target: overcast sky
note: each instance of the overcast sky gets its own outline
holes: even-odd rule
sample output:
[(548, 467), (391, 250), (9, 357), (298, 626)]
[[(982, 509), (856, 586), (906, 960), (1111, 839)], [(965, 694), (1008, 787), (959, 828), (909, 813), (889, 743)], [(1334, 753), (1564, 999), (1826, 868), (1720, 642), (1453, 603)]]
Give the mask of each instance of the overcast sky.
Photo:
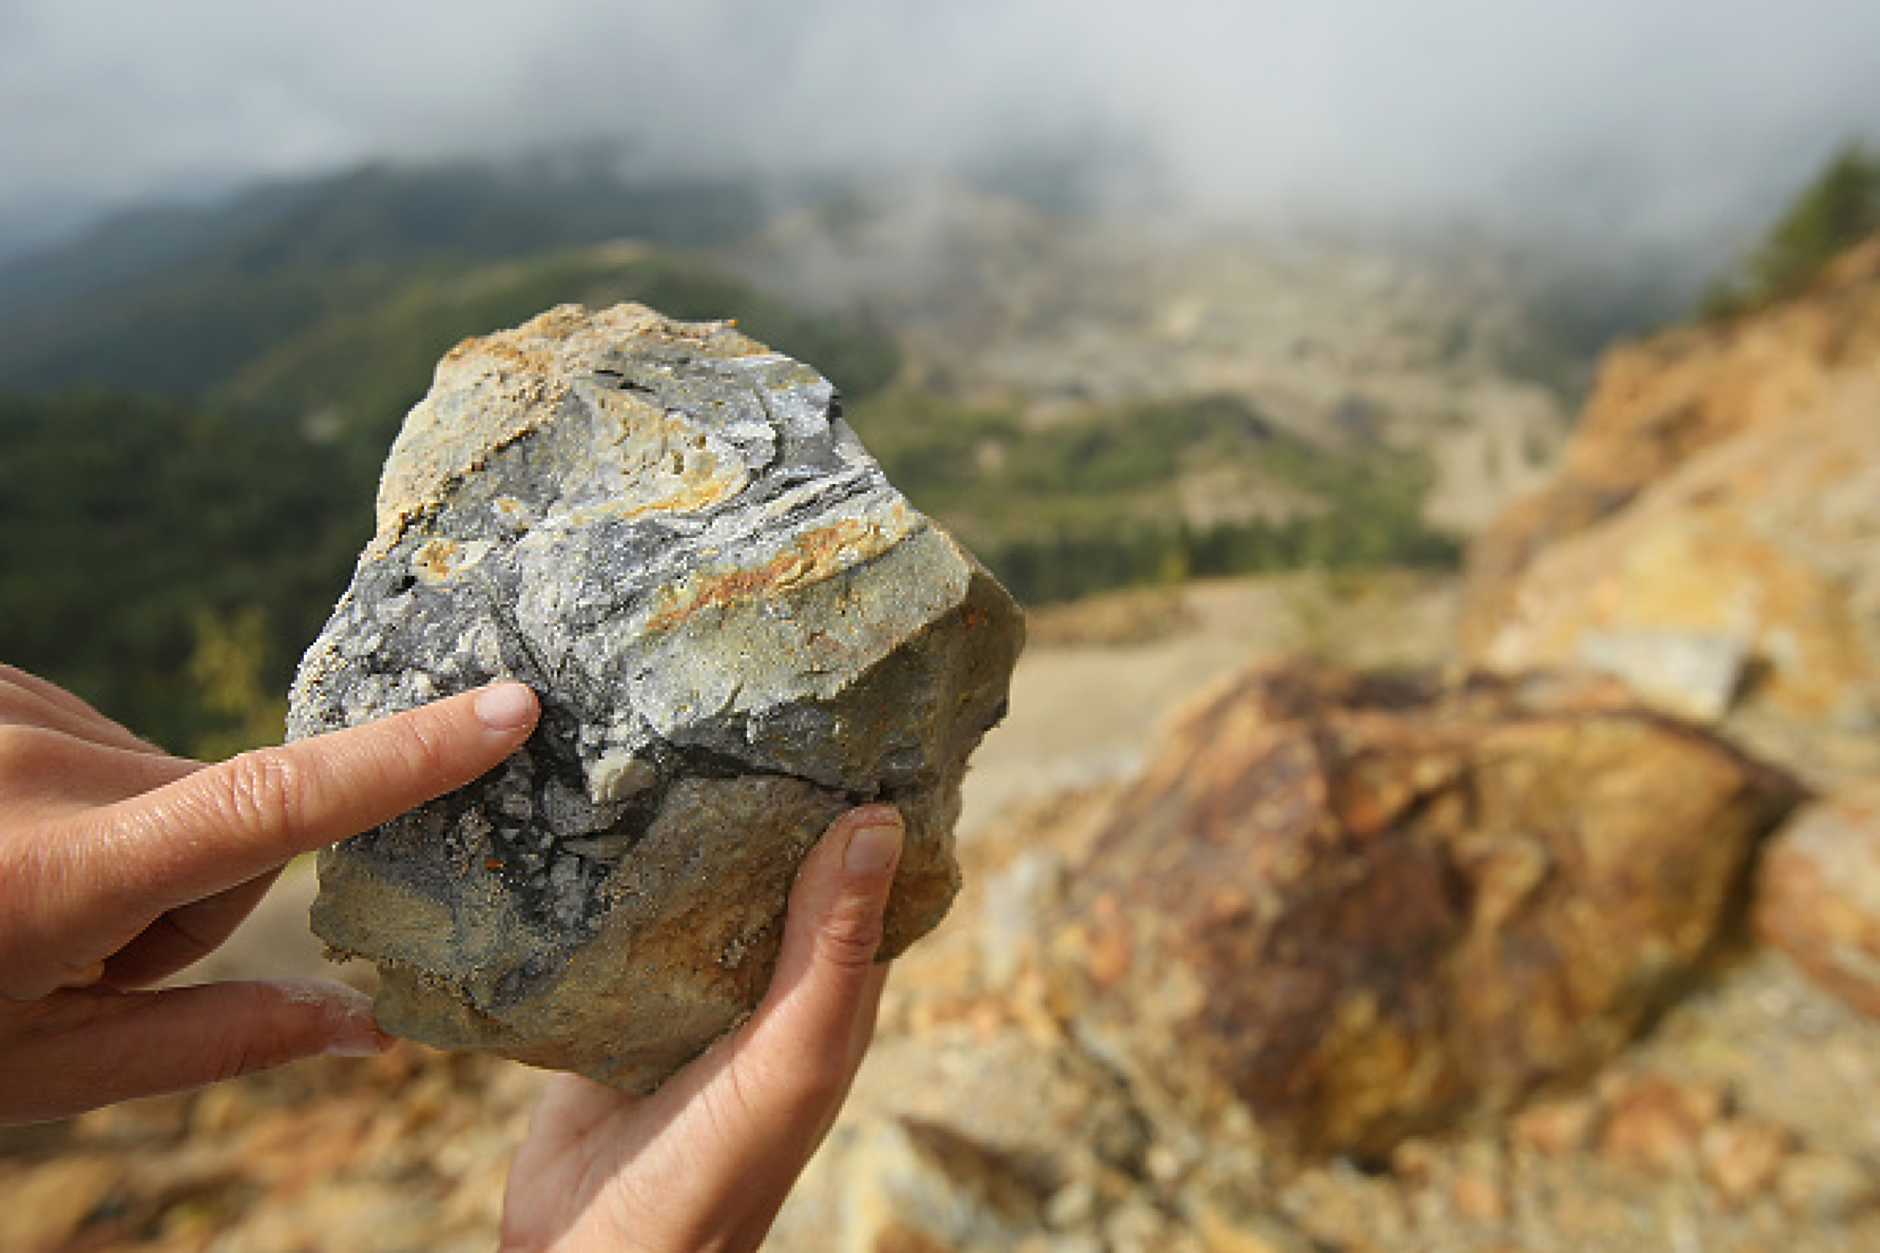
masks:
[(538, 0), (501, 6), (452, 0), (329, 0), (319, 5), (243, 0), (0, 0), (0, 224), (159, 195), (202, 193), (261, 176), (307, 173), (368, 158), (512, 151), (546, 141), (623, 134), (714, 161), (771, 165), (881, 160), (945, 165), (1015, 134), (1085, 130), (1129, 136), (1150, 148), (1182, 200), (1218, 212), (1360, 212), (1372, 217), (1484, 217), (1543, 204), (1647, 233), (1711, 228), (1762, 210), (1847, 136), (1880, 136), (1880, 5), (1870, 0), (1321, 0), (1081, 0)]

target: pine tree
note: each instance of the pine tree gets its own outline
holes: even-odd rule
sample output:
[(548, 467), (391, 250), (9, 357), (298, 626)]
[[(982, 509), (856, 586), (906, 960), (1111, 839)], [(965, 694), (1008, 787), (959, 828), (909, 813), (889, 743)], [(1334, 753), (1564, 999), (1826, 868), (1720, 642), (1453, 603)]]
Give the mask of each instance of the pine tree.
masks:
[(1820, 175), (1799, 194), (1754, 252), (1743, 261), (1738, 272), (1710, 291), (1702, 303), (1705, 316), (1724, 316), (1749, 311), (1801, 289), (1830, 259), (1880, 229), (1880, 154), (1855, 141), (1840, 148)]

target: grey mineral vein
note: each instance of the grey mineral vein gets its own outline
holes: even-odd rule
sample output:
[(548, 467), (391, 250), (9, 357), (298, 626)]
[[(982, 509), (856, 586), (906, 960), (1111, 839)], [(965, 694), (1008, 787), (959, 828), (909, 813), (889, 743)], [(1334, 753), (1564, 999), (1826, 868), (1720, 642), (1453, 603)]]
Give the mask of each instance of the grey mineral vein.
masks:
[(858, 801), (892, 800), (908, 818), (908, 839), (888, 917), (885, 952), (896, 953), (940, 921), (958, 884), (951, 838), (967, 756), (1000, 715), (1024, 630), (1017, 606), (969, 554), (905, 502), (840, 418), (832, 387), (813, 370), (718, 324), (677, 324), (637, 305), (591, 313), (566, 305), (511, 331), (463, 343), (440, 363), (431, 393), (409, 414), (383, 471), (374, 541), (295, 679), (288, 725), (294, 739), (367, 720), (504, 676), (525, 680), (543, 696), (543, 721), (522, 750), (480, 782), (323, 853), (313, 927), (337, 955), (371, 958), (382, 974), (377, 1010), (387, 1029), (447, 1047), (485, 1048), (637, 1090), (652, 1086), (748, 1013), (767, 983), (794, 868), (830, 818)]

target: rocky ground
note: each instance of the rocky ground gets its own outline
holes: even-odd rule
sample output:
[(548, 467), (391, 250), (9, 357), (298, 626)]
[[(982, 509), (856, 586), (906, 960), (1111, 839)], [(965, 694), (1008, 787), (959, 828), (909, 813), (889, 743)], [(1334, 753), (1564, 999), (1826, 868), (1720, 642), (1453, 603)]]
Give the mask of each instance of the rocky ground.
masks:
[[(1211, 1139), (1164, 1117), (1066, 1026), (1032, 965), (1043, 930), (1041, 851), (1076, 866), (1115, 790), (1090, 783), (984, 827), (967, 846), (968, 888), (946, 929), (902, 962), (879, 1043), (837, 1135), (778, 1228), (778, 1249), (829, 1248), (828, 1232), (843, 1232), (843, 1249), (1195, 1250), (1272, 1253), (1375, 1250), (1550, 1253), (1555, 1250), (1856, 1250), (1880, 1245), (1880, 1026), (1814, 984), (1786, 957), (1756, 942), (1745, 913), (1733, 913), (1717, 948), (1639, 1039), (1590, 1076), (1557, 1081), (1510, 1114), (1407, 1138), (1379, 1158), (1290, 1159), (1230, 1125)], [(1403, 618), (1371, 608), (1369, 638), (1413, 650), (1427, 601)], [(1045, 646), (1039, 671), (1074, 665), (1090, 645)], [(1153, 642), (1113, 647), (1112, 661), (1156, 656)], [(1859, 755), (1852, 738), (1837, 759)]]
[[(776, 1250), (998, 1249), (1271, 1251), (1409, 1249), (1474, 1253), (1567, 1250), (1849, 1250), (1880, 1245), (1880, 1027), (1814, 986), (1787, 959), (1740, 936), (1641, 1040), (1590, 1080), (1564, 1085), (1504, 1119), (1406, 1140), (1381, 1159), (1290, 1162), (1229, 1133), (1213, 1143), (1152, 1121), (1125, 1080), (1066, 1037), (1034, 964), (1043, 851), (1074, 858), (1118, 778), (1140, 761), (1156, 724), (1184, 692), (1264, 652), (1296, 649), (1376, 665), (1440, 658), (1456, 600), (1452, 585), (1406, 579), (1363, 584), (1287, 578), (1140, 595), (1042, 616), (1009, 722), (988, 744), (973, 782), (964, 848), (968, 884), (950, 921), (897, 969), (879, 1039), (844, 1119), (772, 1238)], [(404, 1046), (383, 1060), (309, 1062), (198, 1094), (139, 1102), (0, 1139), (0, 1248), (27, 1250), (440, 1250), (490, 1248), (508, 1155), (519, 1140), (540, 1075), (516, 1065)], [(294, 971), (318, 962), (302, 925), (306, 879), (295, 876), (212, 972)]]
[[(225, 1251), (482, 1249), (491, 1246), (507, 1161), (522, 1133), (541, 1075), (524, 1067), (473, 1056), (449, 1056), (407, 1043), (384, 1060), (313, 1060), (200, 1093), (135, 1102), (44, 1127), (0, 1130), (0, 1249), (66, 1253), (123, 1248)], [(1083, 608), (1045, 612), (1016, 681), (1013, 716), (989, 740), (970, 779), (965, 841), (969, 863), (1006, 856), (1006, 842), (977, 836), (1043, 795), (1109, 780), (1138, 760), (1157, 721), (1186, 692), (1264, 648), (1291, 648), (1403, 661), (1447, 636), (1455, 590), (1447, 582), (1405, 578), (1340, 584), (1304, 577), (1215, 584), (1181, 592), (1131, 593)], [(305, 921), (314, 886), (310, 863), (296, 865), (231, 942), (190, 974), (197, 978), (336, 974), (369, 986), (372, 971), (361, 962), (337, 969), (325, 963)], [(858, 1109), (886, 1108), (873, 1093), (908, 1074), (906, 1058), (926, 1056), (929, 1019), (950, 1020), (950, 973), (977, 949), (975, 916), (987, 885), (969, 878), (956, 937), (911, 968), (906, 991), (892, 984), (878, 1060), (869, 1062)], [(996, 1072), (996, 1055), (970, 1047), (933, 1051), (930, 1061), (966, 1074)], [(1388, 616), (1389, 631), (1359, 630), (1353, 607)], [(1060, 1122), (1068, 1141), (1084, 1139), (1081, 1110), (1067, 1109)]]
[[(844, 1249), (995, 1248), (1235, 1251), (1241, 1253), (1384, 1250), (1550, 1253), (1571, 1250), (1857, 1250), (1880, 1245), (1880, 1026), (1813, 984), (1785, 957), (1737, 935), (1639, 1040), (1591, 1078), (1558, 1084), (1506, 1117), (1406, 1139), (1379, 1160), (1289, 1161), (1231, 1133), (1204, 1142), (1148, 1118), (1126, 1083), (1090, 1059), (1027, 987), (1022, 949), (1029, 922), (1012, 903), (1038, 845), (1023, 821), (971, 847), (969, 888), (948, 928), (903, 961), (880, 1041), (833, 1144), (780, 1226), (776, 1248), (822, 1249), (829, 1230), (845, 1231)], [(1036, 808), (1032, 816), (1078, 854), (1080, 808), (1103, 804), (1088, 792)], [(925, 1229), (947, 1235), (931, 1245), (896, 1245), (886, 1214), (940, 1214)], [(939, 1126), (960, 1134), (952, 1152), (916, 1156), (895, 1138)], [(986, 1177), (1025, 1179), (1031, 1191), (1001, 1208)]]

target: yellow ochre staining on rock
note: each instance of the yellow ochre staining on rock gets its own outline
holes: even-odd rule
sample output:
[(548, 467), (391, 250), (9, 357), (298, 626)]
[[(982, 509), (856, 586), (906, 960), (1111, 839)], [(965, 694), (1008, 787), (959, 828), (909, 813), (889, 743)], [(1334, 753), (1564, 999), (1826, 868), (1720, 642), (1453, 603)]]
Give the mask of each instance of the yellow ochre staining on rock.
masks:
[(447, 499), (455, 484), (484, 468), (495, 453), (564, 413), (577, 363), (594, 359), (608, 344), (623, 342), (663, 346), (704, 359), (725, 360), (766, 355), (770, 350), (720, 322), (692, 323), (671, 320), (641, 305), (626, 304), (593, 313), (573, 305), (557, 306), (515, 329), (460, 342), (437, 365), (432, 392), (409, 413), (384, 469), (377, 503), (375, 551), (389, 548), (406, 527)]
[(673, 630), (703, 610), (760, 600), (821, 581), (879, 556), (911, 534), (917, 522), (909, 509), (898, 504), (887, 512), (886, 520), (841, 519), (832, 524), (803, 533), (761, 565), (718, 571), (702, 572), (661, 590), (646, 629), (650, 631)]
[(678, 412), (666, 410), (632, 393), (597, 390), (582, 397), (599, 416), (595, 453), (596, 466), (612, 468), (618, 491), (603, 502), (583, 510), (577, 516), (584, 519), (603, 514), (630, 518), (652, 513), (695, 513), (732, 499), (748, 485), (751, 477), (740, 460), (720, 441)]

